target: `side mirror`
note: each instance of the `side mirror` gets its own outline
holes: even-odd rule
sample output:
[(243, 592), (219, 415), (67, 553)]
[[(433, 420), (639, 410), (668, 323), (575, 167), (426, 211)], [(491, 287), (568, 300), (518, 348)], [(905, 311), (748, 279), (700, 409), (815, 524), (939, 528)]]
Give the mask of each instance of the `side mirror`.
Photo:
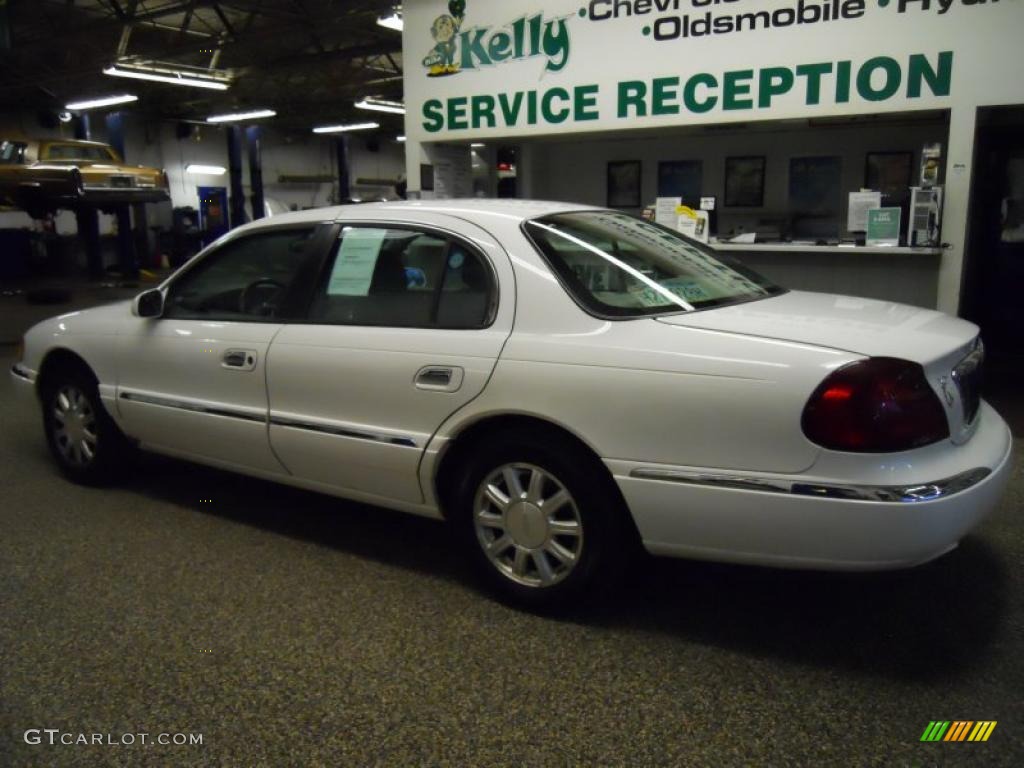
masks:
[(132, 311), (135, 316), (146, 318), (156, 318), (162, 316), (164, 305), (164, 298), (162, 292), (157, 289), (153, 289), (144, 292), (136, 297), (133, 302)]

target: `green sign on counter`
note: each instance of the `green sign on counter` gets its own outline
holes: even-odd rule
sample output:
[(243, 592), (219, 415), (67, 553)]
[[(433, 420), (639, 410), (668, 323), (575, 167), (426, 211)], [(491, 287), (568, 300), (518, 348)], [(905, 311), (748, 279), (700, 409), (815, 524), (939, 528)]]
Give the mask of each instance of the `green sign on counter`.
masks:
[(868, 209), (867, 216), (866, 246), (898, 246), (900, 237), (901, 211), (900, 207), (885, 207), (881, 208)]

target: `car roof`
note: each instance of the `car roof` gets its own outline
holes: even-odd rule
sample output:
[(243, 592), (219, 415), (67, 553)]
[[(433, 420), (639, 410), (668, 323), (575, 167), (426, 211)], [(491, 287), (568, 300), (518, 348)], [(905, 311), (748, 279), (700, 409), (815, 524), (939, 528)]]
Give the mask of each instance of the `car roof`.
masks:
[(395, 201), (344, 205), (280, 214), (257, 222), (264, 225), (292, 224), (360, 218), (386, 217), (399, 216), (404, 212), (431, 213), (469, 219), (494, 217), (521, 221), (561, 212), (602, 209), (593, 206), (560, 202), (511, 199), (490, 199), (468, 198), (462, 199)]
[(42, 145), (47, 145), (56, 144), (77, 146), (90, 147), (97, 147), (110, 148), (110, 145), (102, 142), (74, 139), (67, 139), (66, 138), (49, 138), (36, 140)]
[(525, 220), (555, 213), (578, 210), (592, 207), (579, 204), (548, 201), (509, 199), (466, 198), (467, 199), (397, 201), (392, 203), (373, 203), (357, 206), (361, 208), (393, 211), (425, 211), (460, 216), (471, 214), (490, 215)]

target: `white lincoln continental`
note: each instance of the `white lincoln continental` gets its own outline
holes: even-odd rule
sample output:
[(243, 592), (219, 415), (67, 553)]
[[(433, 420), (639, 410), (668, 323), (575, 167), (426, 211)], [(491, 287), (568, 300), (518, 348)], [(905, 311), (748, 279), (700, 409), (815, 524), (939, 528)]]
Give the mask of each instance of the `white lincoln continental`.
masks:
[(116, 477), (126, 450), (134, 446), (316, 491), (449, 521), (486, 578), (503, 596), (535, 607), (570, 601), (614, 568), (635, 540), (653, 554), (798, 568), (862, 570), (909, 567), (945, 554), (998, 503), (1010, 470), (1011, 437), (1003, 419), (978, 396), (983, 348), (974, 324), (933, 311), (875, 300), (783, 290), (729, 258), (669, 230), (613, 211), (562, 204), (519, 201), (426, 201), (341, 207), (279, 216), (238, 228), (199, 254), (164, 283), (128, 302), (62, 315), (31, 328), (12, 374), (21, 389), (41, 402), (46, 439), (60, 468), (70, 479), (91, 484)]

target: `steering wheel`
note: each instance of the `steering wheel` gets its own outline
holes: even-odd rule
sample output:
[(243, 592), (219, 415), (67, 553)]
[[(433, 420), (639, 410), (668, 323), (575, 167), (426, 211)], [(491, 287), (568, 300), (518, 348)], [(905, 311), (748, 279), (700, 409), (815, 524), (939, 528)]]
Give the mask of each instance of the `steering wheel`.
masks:
[[(239, 298), (239, 312), (248, 315), (257, 314), (267, 316), (272, 315), (276, 307), (272, 302), (285, 288), (283, 284), (271, 278), (263, 277), (251, 282), (242, 289)], [(252, 306), (254, 302), (254, 297), (261, 300), (258, 305)], [(269, 288), (269, 293), (261, 298), (260, 293), (267, 293)]]

